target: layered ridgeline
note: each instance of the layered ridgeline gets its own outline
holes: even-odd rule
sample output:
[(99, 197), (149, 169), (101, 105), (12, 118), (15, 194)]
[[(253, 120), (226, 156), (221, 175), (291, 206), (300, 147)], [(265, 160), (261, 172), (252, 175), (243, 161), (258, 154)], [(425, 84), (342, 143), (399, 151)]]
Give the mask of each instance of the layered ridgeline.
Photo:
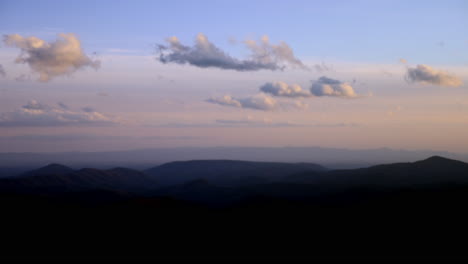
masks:
[(141, 258), (173, 258), (206, 257), (213, 261), (215, 256), (280, 258), (364, 258), (368, 260), (380, 257), (397, 259), (402, 256), (415, 258), (426, 257), (468, 257), (464, 238), (468, 236), (466, 205), (468, 201), (468, 164), (440, 157), (432, 157), (418, 162), (390, 164), (351, 170), (328, 170), (313, 164), (263, 163), (236, 161), (193, 161), (169, 163), (143, 171), (120, 168), (106, 170), (92, 169), (74, 169), (54, 164), (0, 181), (0, 199), (2, 236), (0, 258), (63, 257), (109, 257), (121, 260), (126, 257)]
[(154, 167), (144, 171), (122, 168), (103, 170), (87, 168), (77, 170), (58, 164), (53, 164), (12, 177), (0, 180), (0, 189), (2, 193), (56, 194), (73, 192), (108, 191), (146, 197), (171, 197), (176, 199), (213, 204), (218, 204), (238, 202), (255, 197), (275, 197), (283, 199), (308, 200), (318, 197), (358, 189), (365, 189), (372, 192), (409, 188), (434, 188), (468, 184), (468, 163), (435, 156), (425, 160), (409, 163), (400, 163), (374, 166), (367, 168), (347, 170), (328, 170), (320, 165), (309, 163), (286, 163), (221, 160), (206, 160), (173, 162)]

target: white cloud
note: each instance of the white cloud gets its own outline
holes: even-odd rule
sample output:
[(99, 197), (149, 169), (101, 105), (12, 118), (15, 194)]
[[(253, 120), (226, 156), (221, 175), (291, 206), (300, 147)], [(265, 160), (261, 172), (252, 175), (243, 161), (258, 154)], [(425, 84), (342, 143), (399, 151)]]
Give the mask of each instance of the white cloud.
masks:
[(98, 70), (101, 61), (93, 60), (83, 53), (80, 42), (74, 34), (71, 33), (67, 34), (63, 33), (58, 35), (60, 37), (54, 42), (49, 43), (36, 37), (23, 37), (17, 34), (3, 36), (5, 44), (19, 48), (21, 51), (20, 55), (16, 58), (15, 62), (27, 64), (35, 72), (39, 74), (39, 81), (46, 82), (55, 77), (72, 73), (80, 69), (88, 66)]
[(263, 92), (271, 94), (275, 96), (290, 97), (309, 97), (313, 95), (311, 93), (307, 91), (302, 89), (303, 88), (299, 85), (295, 84), (288, 85), (287, 83), (280, 81), (276, 82), (263, 84), (259, 89)]
[(458, 87), (462, 85), (462, 81), (457, 77), (450, 74), (446, 72), (434, 69), (432, 67), (425, 65), (421, 64), (413, 68), (408, 68), (406, 78), (410, 82), (417, 82), (442, 86), (451, 87)]
[(85, 125), (93, 126), (94, 125), (110, 125), (119, 123), (116, 119), (96, 111), (74, 111), (70, 110), (62, 103), (60, 103), (58, 108), (40, 103), (34, 100), (30, 100), (27, 104), (12, 112), (0, 113), (0, 126), (6, 127), (25, 126), (62, 126)]
[(304, 69), (308, 69), (299, 59), (295, 57), (293, 50), (289, 46), (288, 44), (283, 41), (276, 45), (270, 44), (268, 35), (264, 35), (258, 42), (254, 40), (247, 40), (244, 42), (247, 46), (252, 52), (251, 56), (253, 60), (261, 62), (265, 64), (269, 64), (273, 63), (275, 64), (284, 62), (294, 67), (298, 67)]
[(341, 81), (322, 76), (316, 81), (314, 81), (310, 90), (313, 95), (318, 96), (325, 96), (340, 97), (351, 98), (357, 96), (353, 88), (350, 84), (341, 82)]

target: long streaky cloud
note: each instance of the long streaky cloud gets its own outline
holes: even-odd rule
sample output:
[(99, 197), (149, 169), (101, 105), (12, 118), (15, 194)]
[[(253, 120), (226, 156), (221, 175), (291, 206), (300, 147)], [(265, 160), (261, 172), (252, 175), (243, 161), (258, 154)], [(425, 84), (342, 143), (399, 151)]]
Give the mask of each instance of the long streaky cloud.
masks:
[(71, 33), (68, 34), (62, 33), (56, 41), (49, 43), (36, 37), (24, 37), (17, 34), (5, 35), (3, 40), (6, 45), (19, 48), (21, 51), (20, 55), (16, 58), (15, 62), (26, 64), (30, 67), (32, 71), (39, 74), (39, 81), (45, 82), (49, 81), (53, 78), (58, 76), (70, 74), (82, 68), (89, 67), (96, 69), (100, 68), (100, 61), (92, 59), (85, 54), (81, 48), (81, 44), (77, 37)]
[(209, 41), (207, 37), (203, 34), (199, 33), (196, 38), (194, 46), (188, 46), (181, 44), (178, 38), (174, 36), (167, 39), (168, 45), (158, 45), (159, 51), (159, 55), (158, 60), (163, 63), (187, 64), (202, 68), (215, 68), (240, 71), (277, 70), (283, 70), (288, 66), (306, 69), (307, 68), (300, 60), (295, 57), (292, 49), (284, 42), (277, 45), (270, 44), (267, 36), (263, 37), (259, 43), (253, 40), (244, 41), (246, 45), (251, 52), (250, 59), (238, 59), (231, 56)]
[(206, 100), (207, 102), (221, 105), (225, 106), (229, 106), (239, 108), (247, 108), (251, 109), (267, 111), (274, 110), (277, 106), (277, 101), (273, 98), (269, 96), (262, 94), (252, 96), (243, 98), (236, 98), (229, 96), (231, 95), (226, 95), (222, 97), (215, 98), (211, 98)]
[(419, 83), (450, 87), (458, 87), (463, 84), (461, 79), (446, 72), (438, 70), (426, 65), (420, 64), (413, 68), (411, 67), (407, 68), (406, 80), (413, 83)]
[(117, 119), (96, 111), (72, 111), (62, 103), (57, 107), (46, 105), (31, 99), (27, 104), (12, 112), (0, 113), (0, 127), (13, 127), (62, 126), (98, 126), (118, 124), (119, 123)]

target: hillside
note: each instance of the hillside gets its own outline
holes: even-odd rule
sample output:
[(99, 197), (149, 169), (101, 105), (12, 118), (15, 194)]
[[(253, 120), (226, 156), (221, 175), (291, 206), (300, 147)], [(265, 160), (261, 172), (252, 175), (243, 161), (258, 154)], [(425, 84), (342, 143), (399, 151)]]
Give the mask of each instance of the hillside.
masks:
[(317, 164), (307, 163), (289, 163), (267, 162), (256, 162), (228, 160), (195, 160), (191, 161), (187, 161), (171, 162), (146, 170), (147, 174), (157, 181), (160, 186), (167, 186), (181, 184), (199, 179), (204, 179), (215, 185), (228, 186), (241, 186), (265, 183), (275, 181), (279, 181), (283, 178), (292, 174), (307, 171), (324, 171), (327, 169)]

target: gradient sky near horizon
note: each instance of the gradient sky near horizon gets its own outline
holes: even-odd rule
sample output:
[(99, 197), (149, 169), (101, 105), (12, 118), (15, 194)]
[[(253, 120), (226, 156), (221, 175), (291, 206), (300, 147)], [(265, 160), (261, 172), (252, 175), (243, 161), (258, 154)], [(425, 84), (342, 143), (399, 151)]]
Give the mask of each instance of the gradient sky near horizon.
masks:
[(167, 147), (256, 146), (274, 147), (293, 146), (314, 146), (359, 149), (367, 148), (428, 149), (468, 153), (468, 1), (176, 1), (0, 1), (0, 152), (99, 151)]

